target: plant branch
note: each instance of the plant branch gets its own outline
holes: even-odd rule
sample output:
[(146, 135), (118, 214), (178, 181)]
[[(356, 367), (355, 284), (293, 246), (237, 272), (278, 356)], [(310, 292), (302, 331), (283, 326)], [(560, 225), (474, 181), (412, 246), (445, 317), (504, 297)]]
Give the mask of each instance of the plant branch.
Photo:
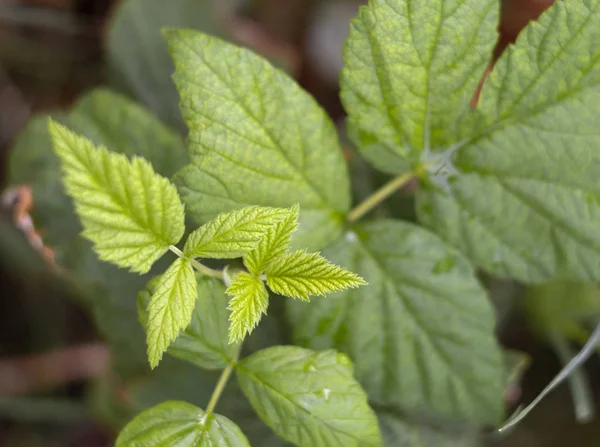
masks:
[(350, 223), (354, 223), (371, 211), (382, 202), (398, 190), (407, 184), (416, 175), (412, 172), (401, 174), (375, 192), (351, 211), (348, 215), (347, 220)]
[(205, 411), (207, 415), (212, 414), (225, 387), (234, 368), (235, 362), (231, 362), (223, 371), (212, 394), (208, 404)]
[(188, 259), (193, 267), (199, 272), (207, 276), (223, 280), (224, 278), (223, 272), (219, 270), (212, 269), (204, 265), (197, 260), (188, 258), (184, 253), (175, 246), (172, 245), (168, 248), (180, 258)]

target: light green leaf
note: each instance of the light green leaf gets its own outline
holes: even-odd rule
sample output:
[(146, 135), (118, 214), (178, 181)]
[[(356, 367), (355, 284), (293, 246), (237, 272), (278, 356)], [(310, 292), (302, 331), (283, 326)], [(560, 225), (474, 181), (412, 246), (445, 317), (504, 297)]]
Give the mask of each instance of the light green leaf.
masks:
[(182, 401), (169, 401), (160, 404), (139, 414), (121, 432), (116, 442), (117, 447), (165, 446), (196, 447), (235, 447), (250, 446), (249, 442), (238, 426), (225, 417), (217, 414), (208, 414), (198, 407)]
[(558, 277), (596, 282), (600, 281), (600, 233), (597, 228), (600, 217), (600, 136), (597, 117), (600, 110), (600, 0), (570, 0), (557, 3), (521, 33), (516, 45), (509, 47), (498, 62), (483, 90), (479, 109), (467, 119), (473, 126), (470, 137), (458, 144), (451, 168), (461, 174), (452, 179), (432, 179), (418, 197), (420, 219), (465, 253), (481, 267), (499, 276), (509, 276), (532, 284)]
[(245, 272), (240, 272), (234, 277), (233, 281), (227, 288), (226, 293), (232, 297), (229, 303), (228, 308), (231, 312), (229, 319), (230, 323), (229, 338), (231, 344), (240, 341), (256, 327), (262, 316), (262, 314), (266, 314), (269, 296), (262, 280), (252, 275)]
[(333, 123), (310, 95), (300, 89), (292, 79), (252, 52), (200, 33), (187, 30), (170, 30), (166, 34), (176, 69), (174, 79), (181, 96), (181, 109), (189, 130), (189, 144), (192, 162), (178, 174), (177, 183), (191, 217), (198, 223), (208, 222), (221, 212), (249, 205), (288, 207), (298, 203), (301, 208), (299, 231), (294, 234), (295, 246), (320, 249), (341, 234), (345, 215), (350, 205), (348, 176)]
[(173, 64), (169, 56), (167, 45), (161, 32), (165, 27), (190, 28), (218, 34), (221, 21), (213, 14), (212, 0), (123, 0), (115, 11), (108, 26), (107, 39), (107, 55), (113, 84), (121, 86), (152, 110), (163, 121), (184, 130), (185, 128), (179, 109), (179, 97), (172, 80)]
[(275, 260), (267, 267), (266, 274), (267, 284), (272, 291), (279, 294), (308, 301), (310, 295), (324, 296), (331, 293), (351, 288), (356, 288), (367, 283), (361, 277), (339, 266), (332, 264), (325, 258), (316, 253), (308, 253), (304, 251), (296, 251), (287, 254)]
[[(202, 275), (196, 272), (197, 296), (191, 322), (169, 347), (167, 353), (180, 359), (188, 361), (204, 369), (222, 369), (237, 359), (240, 348), (240, 344), (228, 344), (228, 316), (227, 307), (228, 301), (224, 285), (219, 281)], [(143, 327), (147, 327), (148, 314), (147, 309), (161, 276), (157, 276), (148, 283), (145, 289), (138, 294), (138, 308), (140, 320)]]
[(434, 157), (436, 151), (457, 142), (461, 136), (457, 120), (468, 111), (471, 98), (489, 60), (497, 37), (499, 2), (495, 0), (371, 0), (369, 5), (361, 8), (356, 18), (352, 21), (344, 52), (345, 65), (341, 77), (341, 96), (349, 117), (348, 123), (351, 135), (365, 157), (381, 170), (394, 173), (408, 171), (424, 158)]
[(358, 227), (325, 251), (325, 256), (362, 275), (370, 283), (368, 287), (345, 291), (309, 304), (287, 300), (288, 311), (296, 343), (314, 349), (335, 348), (347, 353), (355, 362), (357, 375), (373, 402), (480, 423), (498, 423), (504, 414), (502, 398), (505, 377), (502, 355), (494, 336), (495, 316), (484, 290), (477, 281), (471, 265), (457, 252), (434, 235), (414, 225), (398, 221), (384, 220)]
[[(123, 378), (147, 369), (145, 334), (137, 321), (137, 312), (134, 297), (150, 277), (132, 275), (126, 270), (98, 260), (91, 243), (81, 236), (81, 224), (73, 209), (73, 203), (64, 191), (61, 179), (60, 160), (53, 152), (46, 115), (33, 117), (17, 138), (10, 153), (9, 180), (11, 184), (29, 184), (33, 189), (34, 208), (32, 214), (35, 226), (42, 231), (44, 242), (55, 251), (56, 264), (69, 271), (71, 278), (85, 285), (81, 298), (91, 310), (100, 334), (109, 344), (114, 367)], [(53, 113), (52, 117), (66, 125), (74, 131), (90, 139), (97, 145), (104, 145), (129, 156), (140, 155), (150, 161), (158, 174), (169, 177), (187, 161), (187, 155), (181, 138), (174, 132), (160, 123), (154, 116), (130, 100), (104, 89), (95, 89), (82, 96), (68, 114)], [(164, 271), (161, 260), (155, 266), (156, 273)]]
[(124, 155), (110, 152), (102, 146), (96, 148), (91, 141), (75, 134), (56, 122), (50, 121), (49, 126), (55, 152), (62, 160), (65, 188), (74, 199), (76, 209), (84, 228), (83, 235), (94, 243), (94, 248), (101, 259), (141, 273), (147, 272), (155, 261), (165, 253), (170, 245), (178, 242), (184, 231), (184, 211), (174, 186), (166, 179), (155, 173), (151, 166), (145, 159), (137, 157), (130, 161)]
[(152, 368), (156, 367), (161, 359), (164, 352), (177, 337), (181, 331), (189, 325), (196, 302), (197, 294), (197, 284), (194, 271), (188, 259), (178, 258), (158, 280), (155, 291), (148, 306), (147, 339), (149, 361)]
[(290, 211), (286, 209), (255, 206), (249, 206), (241, 209), (219, 214), (214, 220), (202, 226), (189, 235), (184, 248), (185, 255), (189, 257), (212, 258), (236, 258), (255, 248), (268, 231), (279, 221), (289, 215)]
[(347, 357), (332, 350), (317, 352), (293, 346), (278, 346), (262, 350), (242, 360), (236, 367), (239, 384), (261, 419), (283, 438), (301, 447), (326, 447), (381, 446), (381, 439), (375, 414), (367, 402), (367, 396), (353, 376), (352, 364)]
[(295, 205), (290, 210), (290, 214), (269, 229), (261, 240), (256, 248), (244, 255), (244, 264), (250, 272), (256, 275), (260, 275), (271, 262), (286, 253), (290, 245), (292, 234), (298, 227), (299, 206)]

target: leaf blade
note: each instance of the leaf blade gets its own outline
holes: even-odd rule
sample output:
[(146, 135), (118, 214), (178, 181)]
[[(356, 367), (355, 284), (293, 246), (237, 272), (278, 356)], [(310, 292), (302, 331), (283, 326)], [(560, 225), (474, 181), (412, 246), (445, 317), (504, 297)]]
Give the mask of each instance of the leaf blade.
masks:
[[(241, 345), (228, 343), (228, 315), (226, 309), (228, 300), (224, 286), (220, 281), (202, 275), (196, 271), (197, 296), (191, 322), (168, 348), (167, 353), (175, 357), (192, 363), (203, 369), (223, 369), (237, 359)], [(159, 276), (152, 279), (138, 295), (138, 314), (143, 327), (147, 328), (148, 313), (147, 309), (151, 298), (156, 289), (156, 284), (160, 277)]]
[[(483, 90), (479, 109), (468, 118), (474, 133), (457, 148), (451, 165), (459, 172), (454, 181), (441, 191), (435, 179), (418, 196), (418, 219), (466, 253), (478, 265), (496, 275), (513, 277), (528, 283), (539, 283), (560, 275), (566, 278), (596, 282), (599, 278), (596, 266), (600, 255), (600, 240), (595, 229), (600, 210), (600, 192), (596, 181), (600, 167), (600, 157), (596, 148), (600, 146), (595, 113), (600, 95), (600, 78), (597, 74), (600, 63), (600, 3), (596, 0), (576, 0), (568, 3), (557, 2), (543, 14), (538, 21), (529, 25), (518, 40), (500, 58)], [(479, 197), (472, 191), (483, 191)]]
[(249, 271), (255, 275), (260, 275), (266, 268), (269, 264), (286, 252), (291, 242), (292, 234), (298, 227), (298, 221), (299, 207), (296, 205), (290, 209), (290, 215), (280, 221), (267, 231), (265, 237), (261, 239), (257, 247), (244, 255), (244, 264)]
[[(484, 423), (499, 423), (503, 413), (504, 369), (500, 350), (495, 339), (495, 315), (484, 291), (475, 278), (472, 266), (455, 250), (430, 233), (414, 225), (398, 221), (384, 220), (360, 226), (325, 251), (327, 257), (363, 275), (370, 287), (348, 290), (308, 304), (290, 300), (286, 304), (296, 344), (314, 349), (336, 348), (353, 358), (357, 377), (375, 403), (403, 408)], [(470, 368), (473, 363), (478, 365), (477, 369)]]
[(332, 350), (319, 352), (291, 346), (277, 346), (259, 351), (244, 359), (238, 364), (237, 375), (240, 387), (262, 420), (279, 435), (288, 441), (300, 446), (381, 446), (381, 439), (375, 415), (367, 403), (367, 396), (352, 375), (352, 365), (347, 357)]
[(468, 0), (457, 3), (440, 0), (424, 2), (417, 0), (376, 0), (361, 8), (357, 16), (351, 23), (350, 33), (344, 48), (345, 65), (341, 77), (341, 97), (349, 116), (348, 123), (351, 135), (365, 157), (380, 170), (393, 173), (407, 172), (425, 156), (460, 140), (460, 130), (454, 122), (469, 109), (469, 103), (486, 65), (497, 37), (498, 2), (494, 0)]
[(286, 207), (299, 203), (302, 209), (300, 228), (294, 239), (296, 244), (313, 248), (325, 245), (340, 233), (345, 214), (350, 206), (349, 182), (334, 126), (323, 110), (289, 77), (252, 52), (203, 34), (184, 30), (172, 30), (165, 33), (176, 68), (174, 79), (182, 97), (181, 109), (190, 130), (189, 139), (192, 162), (177, 175), (177, 184), (191, 216), (200, 224), (209, 220), (219, 213), (251, 204), (278, 207)]
[(178, 445), (192, 445), (200, 447), (210, 447), (215, 445), (233, 447), (250, 447), (249, 442), (238, 426), (226, 417), (216, 414), (207, 415), (202, 409), (188, 403), (180, 401), (167, 401), (142, 412), (133, 419), (121, 432), (116, 442), (116, 447), (127, 447), (141, 445)]
[(262, 281), (258, 278), (245, 272), (240, 272), (234, 277), (233, 281), (226, 289), (227, 294), (232, 297), (227, 308), (231, 311), (229, 319), (230, 323), (229, 337), (230, 343), (242, 341), (247, 334), (251, 333), (258, 324), (263, 314), (267, 312), (269, 294)]
[(289, 214), (289, 210), (282, 208), (275, 208), (255, 206), (249, 206), (244, 208), (219, 214), (216, 218), (192, 232), (186, 241), (184, 251), (186, 256), (194, 258), (237, 258), (254, 249), (274, 225)]
[(155, 261), (163, 255), (170, 245), (178, 242), (184, 231), (184, 211), (174, 186), (166, 179), (156, 174), (149, 163), (141, 158), (135, 157), (130, 162), (123, 154), (111, 153), (102, 146), (97, 148), (88, 140), (75, 134), (60, 124), (50, 121), (49, 127), (55, 153), (61, 158), (66, 190), (73, 198), (84, 228), (83, 235), (94, 243), (94, 247), (100, 258), (140, 273), (146, 273)]
[(272, 262), (266, 270), (267, 285), (276, 293), (306, 301), (310, 300), (308, 295), (317, 295), (322, 296), (349, 288), (356, 288), (367, 283), (361, 277), (339, 266), (332, 264), (318, 253), (308, 253), (304, 251), (296, 251), (284, 255)]
[(152, 368), (156, 367), (162, 358), (163, 354), (183, 329), (187, 327), (191, 320), (197, 296), (197, 284), (194, 272), (189, 260), (178, 257), (160, 278), (148, 307), (147, 339), (149, 363)]

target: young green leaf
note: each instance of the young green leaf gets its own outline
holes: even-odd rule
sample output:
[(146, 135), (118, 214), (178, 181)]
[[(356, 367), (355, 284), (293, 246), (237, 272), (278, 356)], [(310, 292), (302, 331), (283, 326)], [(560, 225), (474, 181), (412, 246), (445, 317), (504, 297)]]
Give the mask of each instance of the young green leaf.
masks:
[(240, 361), (236, 368), (239, 385), (261, 419), (281, 437), (301, 447), (326, 447), (381, 446), (381, 439), (375, 414), (368, 404), (366, 394), (354, 378), (352, 365), (348, 357), (332, 350), (317, 352), (293, 346), (276, 346), (259, 351)]
[(75, 207), (84, 227), (83, 235), (92, 241), (100, 259), (112, 262), (122, 267), (129, 267), (133, 271), (144, 273), (148, 271), (154, 262), (168, 250), (169, 245), (177, 243), (184, 233), (184, 211), (175, 188), (167, 179), (156, 174), (149, 163), (142, 158), (135, 157), (130, 161), (124, 155), (110, 152), (102, 146), (97, 148), (88, 140), (75, 134), (56, 122), (50, 121), (49, 126), (55, 153), (61, 158), (66, 190), (75, 200)]
[(265, 235), (260, 241), (257, 247), (244, 255), (244, 264), (250, 272), (259, 276), (272, 261), (286, 253), (291, 241), (292, 234), (298, 227), (299, 206), (295, 205), (290, 210), (290, 214), (270, 228)]
[(499, 276), (508, 276), (532, 283), (549, 280), (558, 276), (592, 282), (600, 282), (600, 233), (597, 228), (600, 217), (600, 136), (597, 117), (600, 110), (600, 0), (570, 0), (557, 2), (522, 32), (515, 45), (509, 47), (498, 61), (483, 90), (479, 108), (469, 119), (475, 122), (471, 135), (457, 146), (452, 165), (460, 174), (441, 191), (435, 181), (418, 195), (418, 217), (485, 269)]
[(458, 2), (443, 0), (371, 0), (367, 6), (361, 8), (357, 16), (352, 22), (344, 51), (345, 66), (341, 76), (341, 96), (349, 116), (348, 123), (352, 137), (367, 159), (381, 170), (388, 172), (406, 172), (425, 155), (456, 143), (461, 137), (457, 120), (468, 111), (471, 98), (489, 60), (496, 41), (499, 5), (497, 0), (463, 0)]
[(214, 220), (202, 226), (189, 235), (184, 248), (185, 255), (192, 258), (236, 258), (255, 248), (268, 231), (279, 221), (290, 214), (289, 209), (254, 206), (249, 206), (241, 209), (219, 214)]
[(222, 446), (233, 447), (250, 447), (249, 442), (238, 426), (226, 417), (216, 414), (208, 414), (198, 407), (182, 401), (167, 401), (142, 412), (133, 419), (121, 432), (116, 442), (116, 447), (161, 446), (183, 446), (206, 447)]
[(187, 327), (191, 320), (197, 297), (197, 284), (195, 274), (189, 260), (179, 257), (158, 280), (155, 291), (148, 306), (147, 339), (149, 361), (152, 368), (156, 367), (161, 359), (164, 352), (177, 337), (181, 331)]
[(368, 287), (345, 291), (307, 305), (291, 300), (286, 301), (295, 341), (314, 350), (333, 346), (347, 353), (355, 360), (356, 375), (375, 403), (481, 423), (498, 423), (503, 415), (503, 395), (505, 378), (502, 354), (495, 339), (495, 315), (484, 290), (477, 281), (472, 266), (454, 249), (429, 232), (414, 225), (398, 221), (384, 220), (359, 227), (324, 252), (329, 259), (363, 275), (369, 283)]
[(225, 292), (232, 297), (229, 303), (228, 308), (231, 312), (229, 319), (230, 323), (229, 339), (231, 344), (240, 341), (255, 328), (261, 318), (263, 313), (266, 314), (269, 296), (263, 282), (258, 278), (245, 272), (241, 272), (236, 275)]
[(178, 174), (177, 183), (191, 217), (200, 223), (208, 222), (219, 213), (251, 204), (279, 207), (288, 207), (297, 203), (301, 205), (300, 228), (294, 235), (294, 245), (314, 250), (319, 249), (331, 242), (342, 232), (345, 215), (350, 207), (349, 181), (334, 125), (320, 106), (288, 76), (252, 52), (198, 32), (187, 30), (168, 30), (166, 35), (176, 68), (174, 79), (181, 96), (181, 109), (189, 130), (189, 144), (192, 162)]
[[(167, 353), (180, 359), (188, 361), (204, 369), (222, 369), (236, 360), (241, 346), (237, 344), (228, 344), (228, 314), (227, 310), (228, 298), (226, 294), (224, 285), (219, 281), (196, 272), (197, 296), (191, 322), (169, 347)], [(147, 328), (148, 313), (147, 309), (161, 276), (157, 276), (148, 283), (145, 289), (138, 293), (138, 307), (139, 317), (143, 327)]]
[(361, 277), (343, 268), (333, 264), (317, 253), (308, 253), (304, 251), (296, 251), (284, 255), (272, 262), (266, 269), (267, 284), (272, 291), (279, 294), (308, 301), (310, 295), (318, 295), (322, 296), (349, 288), (355, 288), (367, 284)]

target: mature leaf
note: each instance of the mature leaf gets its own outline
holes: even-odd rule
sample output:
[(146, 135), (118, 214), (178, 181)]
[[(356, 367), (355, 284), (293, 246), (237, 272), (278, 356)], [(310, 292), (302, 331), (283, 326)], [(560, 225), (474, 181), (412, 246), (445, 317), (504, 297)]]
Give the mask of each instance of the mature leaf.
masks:
[(165, 253), (170, 245), (178, 242), (184, 231), (184, 211), (174, 186), (166, 179), (155, 173), (151, 166), (145, 159), (137, 157), (130, 161), (122, 154), (112, 153), (103, 147), (96, 148), (91, 141), (75, 134), (52, 120), (49, 125), (55, 151), (62, 161), (65, 186), (68, 192), (75, 199), (75, 206), (84, 228), (83, 235), (94, 243), (94, 247), (100, 258), (141, 273), (147, 272), (155, 261)]
[(286, 75), (252, 52), (203, 34), (187, 30), (166, 32), (176, 69), (175, 81), (181, 96), (181, 107), (185, 121), (190, 129), (189, 140), (192, 162), (178, 174), (178, 186), (190, 214), (199, 224), (211, 220), (219, 213), (252, 204), (286, 208), (297, 203), (301, 206), (300, 225), (293, 242), (298, 246), (319, 249), (341, 234), (344, 217), (350, 205), (348, 176), (332, 122), (314, 100)]
[(317, 295), (324, 296), (331, 293), (351, 288), (356, 288), (367, 283), (361, 277), (339, 266), (332, 264), (325, 258), (316, 253), (308, 253), (304, 251), (296, 251), (287, 254), (277, 259), (270, 264), (265, 272), (268, 286), (273, 292), (283, 295), (308, 301), (310, 295)]
[(197, 284), (194, 271), (188, 259), (178, 258), (159, 279), (148, 306), (147, 338), (149, 362), (152, 368), (156, 367), (161, 359), (164, 352), (177, 337), (181, 331), (187, 327), (191, 320), (197, 297)]
[(187, 257), (214, 258), (236, 258), (257, 247), (258, 243), (275, 224), (289, 215), (290, 211), (286, 209), (255, 206), (249, 206), (241, 209), (219, 214), (214, 220), (202, 226), (190, 234), (185, 244), (184, 251)]
[(473, 428), (462, 427), (454, 423), (445, 423), (438, 426), (430, 425), (423, 421), (413, 420), (402, 418), (392, 412), (378, 411), (380, 424), (385, 446), (394, 447), (484, 447), (477, 430)]
[(207, 447), (220, 446), (227, 447), (250, 446), (249, 442), (238, 426), (225, 417), (217, 414), (208, 414), (198, 407), (182, 401), (168, 401), (143, 412), (137, 416), (123, 429), (116, 442), (116, 447), (156, 446)]
[(244, 255), (244, 264), (250, 272), (256, 275), (260, 275), (271, 262), (286, 253), (290, 245), (292, 234), (298, 227), (299, 206), (295, 205), (290, 210), (290, 214), (270, 228), (265, 235), (260, 241), (257, 247)]
[(381, 446), (381, 439), (375, 414), (367, 402), (367, 396), (353, 376), (353, 369), (350, 361), (347, 357), (332, 350), (316, 352), (294, 346), (278, 346), (262, 350), (242, 360), (237, 366), (238, 381), (243, 391), (260, 417), (281, 437), (299, 446), (346, 446)]
[(252, 332), (257, 325), (261, 318), (267, 311), (269, 294), (265, 287), (263, 282), (258, 278), (245, 272), (240, 272), (234, 277), (233, 281), (227, 288), (226, 293), (232, 297), (229, 303), (228, 308), (231, 312), (229, 319), (230, 323), (229, 337), (230, 343), (234, 343), (243, 340), (246, 335)]
[[(169, 347), (167, 353), (180, 359), (188, 361), (202, 368), (209, 369), (222, 369), (237, 359), (240, 348), (240, 344), (228, 344), (228, 319), (227, 304), (228, 300), (223, 284), (219, 281), (196, 272), (197, 296), (191, 322)], [(139, 317), (143, 327), (147, 327), (148, 314), (147, 310), (151, 297), (155, 292), (160, 276), (156, 276), (148, 283), (145, 289), (138, 294), (138, 305)]]
[(600, 0), (570, 0), (557, 3), (522, 32), (516, 44), (508, 49), (499, 60), (482, 93), (480, 107), (467, 121), (474, 122), (471, 136), (457, 146), (453, 166), (460, 174), (442, 190), (433, 180), (418, 196), (420, 219), (485, 269), (499, 276), (510, 276), (533, 284), (558, 276), (596, 282), (600, 280), (600, 234), (597, 223), (600, 218), (600, 135), (597, 122), (600, 100)]
[(165, 122), (184, 130), (185, 128), (179, 109), (179, 97), (172, 81), (173, 65), (168, 53), (167, 45), (161, 32), (165, 27), (190, 28), (218, 34), (220, 21), (214, 16), (210, 0), (133, 0), (126, 0), (121, 2), (108, 26), (107, 41), (108, 60), (114, 84), (121, 86), (141, 101)]
[(502, 396), (504, 384), (504, 371), (501, 353), (494, 336), (495, 316), (484, 290), (477, 282), (471, 265), (457, 252), (434, 235), (414, 225), (398, 221), (384, 220), (359, 227), (324, 252), (327, 257), (362, 275), (369, 283), (368, 287), (350, 290), (308, 304), (286, 300), (296, 343), (315, 349), (335, 347), (354, 358), (358, 377), (373, 402), (483, 423), (498, 423), (503, 413)]
[[(147, 281), (149, 277), (132, 275), (128, 271), (99, 260), (92, 249), (91, 243), (81, 236), (81, 225), (74, 211), (71, 199), (65, 194), (61, 180), (60, 161), (53, 151), (48, 129), (47, 116), (38, 116), (33, 118), (19, 135), (10, 154), (10, 183), (15, 184), (30, 184), (33, 189), (34, 208), (32, 214), (35, 225), (43, 232), (44, 242), (54, 250), (57, 264), (71, 273), (71, 277), (85, 283), (81, 297), (92, 310), (97, 327), (112, 349), (113, 363), (119, 374), (128, 376), (147, 368), (145, 349), (145, 334), (137, 322), (137, 312), (134, 297)], [(68, 114), (53, 114), (52, 116), (78, 133), (90, 138), (95, 144), (110, 146), (111, 150), (129, 155), (141, 155), (150, 161), (159, 174), (169, 177), (186, 162), (187, 156), (181, 138), (159, 122), (156, 118), (134, 103), (105, 89), (95, 89), (81, 97)], [(162, 260), (156, 264), (157, 271), (163, 271), (168, 264), (162, 267)]]
[(456, 121), (468, 110), (470, 100), (491, 56), (491, 51), (496, 41), (499, 5), (497, 0), (464, 0), (460, 1), (436, 0), (371, 0), (368, 6), (362, 7), (352, 23), (344, 52), (345, 65), (341, 79), (342, 99), (349, 116), (350, 132), (365, 157), (381, 170), (388, 172), (403, 172), (409, 170), (424, 157), (429, 157), (439, 149), (457, 142), (460, 136)]

